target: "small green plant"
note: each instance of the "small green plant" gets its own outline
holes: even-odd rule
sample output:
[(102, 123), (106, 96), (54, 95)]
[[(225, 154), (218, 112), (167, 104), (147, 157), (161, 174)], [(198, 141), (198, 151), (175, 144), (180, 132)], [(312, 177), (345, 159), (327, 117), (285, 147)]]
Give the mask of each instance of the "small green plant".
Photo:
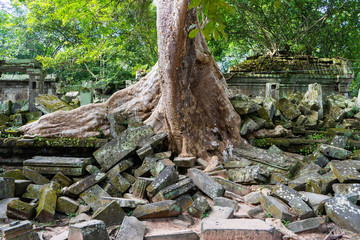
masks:
[(287, 226), (290, 222), (291, 221), (287, 221), (283, 219), (281, 221), (284, 225), (286, 228)]
[(85, 205), (85, 201), (80, 201), (80, 205)]
[(103, 138), (105, 135), (101, 128), (97, 128), (97, 130), (99, 133), (100, 134), (96, 137), (100, 138)]
[(68, 218), (70, 218), (74, 217), (78, 215), (78, 213), (74, 212), (76, 213), (72, 213), (68, 214)]
[(271, 218), (272, 217), (270, 213), (268, 212), (266, 212), (266, 216), (267, 214), (268, 218)]
[(132, 210), (128, 212), (128, 216), (131, 216), (133, 212), (133, 210)]
[(208, 210), (202, 214), (201, 219), (205, 218), (209, 216), (211, 210)]

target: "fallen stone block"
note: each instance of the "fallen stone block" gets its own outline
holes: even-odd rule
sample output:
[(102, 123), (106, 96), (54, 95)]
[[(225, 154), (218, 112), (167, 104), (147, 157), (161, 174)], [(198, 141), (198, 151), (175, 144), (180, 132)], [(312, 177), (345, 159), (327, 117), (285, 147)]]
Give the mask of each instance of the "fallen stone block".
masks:
[(334, 197), (325, 201), (325, 208), (327, 216), (336, 224), (343, 228), (353, 231), (357, 233), (360, 233), (360, 208), (357, 206), (353, 204), (345, 198), (343, 197)]
[(233, 182), (220, 177), (213, 177), (214, 180), (223, 186), (226, 191), (228, 191), (232, 192), (241, 196), (243, 196), (251, 192), (251, 188), (250, 190), (249, 188)]
[(329, 159), (323, 154), (318, 151), (314, 151), (310, 156), (310, 161), (313, 162), (319, 166), (323, 168), (324, 167), (329, 163)]
[(123, 172), (129, 168), (134, 165), (134, 160), (132, 158), (128, 158), (128, 159), (121, 160), (120, 162), (110, 169), (107, 173), (107, 175), (109, 179), (114, 177), (118, 174)]
[(158, 202), (166, 200), (171, 200), (176, 198), (186, 193), (195, 188), (195, 184), (193, 183), (191, 179), (187, 178), (184, 179), (174, 184), (164, 188), (159, 191), (152, 199), (153, 202)]
[(92, 215), (92, 219), (102, 220), (105, 224), (108, 227), (121, 224), (125, 216), (125, 212), (123, 210), (116, 201), (111, 201), (111, 202), (104, 206), (100, 208)]
[(163, 240), (167, 239), (176, 240), (199, 240), (199, 236), (192, 230), (176, 230), (178, 231), (163, 232), (159, 232), (151, 233), (151, 232), (145, 235), (144, 239), (147, 240)]
[(252, 164), (251, 161), (248, 160), (244, 158), (241, 158), (240, 160), (224, 162), (224, 164), (223, 164), (225, 169), (241, 168), (249, 166)]
[(245, 136), (251, 133), (260, 129), (260, 126), (254, 121), (249, 117), (245, 117), (242, 122), (242, 123), (240, 131), (240, 135)]
[(19, 169), (14, 169), (7, 171), (0, 174), (0, 177), (4, 177), (13, 178), (16, 180), (26, 180), (26, 177), (23, 175), (21, 170)]
[(45, 184), (50, 183), (50, 180), (49, 180), (37, 172), (33, 170), (24, 168), (23, 170), (23, 174), (25, 177), (33, 182), (38, 185), (42, 185)]
[(2, 236), (4, 240), (40, 240), (40, 239), (38, 235), (34, 230), (30, 221), (26, 220), (27, 221), (24, 221), (7, 225), (3, 228), (2, 229)]
[(310, 218), (303, 220), (298, 221), (287, 224), (287, 228), (295, 233), (298, 233), (310, 230), (313, 230), (318, 229), (324, 225), (325, 223), (324, 219), (320, 217), (313, 217), (315, 218)]
[(305, 201), (309, 200), (308, 199), (300, 193), (293, 189), (283, 184), (276, 184), (273, 188), (271, 194), (271, 195), (275, 196), (279, 198), (285, 202), (288, 203), (295, 198), (300, 198), (304, 200)]
[(260, 204), (260, 200), (261, 194), (258, 190), (257, 192), (252, 192), (244, 196), (245, 203), (246, 202), (250, 203), (254, 205)]
[(248, 101), (231, 100), (231, 102), (234, 108), (238, 114), (243, 115), (244, 115), (255, 112), (260, 108), (258, 104), (256, 102), (248, 100)]
[(291, 188), (297, 191), (305, 191), (306, 185), (309, 179), (315, 179), (320, 177), (321, 175), (319, 173), (315, 172), (309, 172), (307, 176), (299, 177), (289, 182), (288, 185)]
[(193, 168), (188, 170), (188, 174), (190, 178), (197, 187), (207, 195), (211, 198), (219, 197), (223, 195), (225, 190), (223, 186), (217, 182), (205, 173), (200, 170)]
[(286, 221), (292, 221), (296, 218), (290, 213), (288, 206), (283, 202), (273, 197), (269, 196), (262, 195), (260, 199), (261, 205), (271, 216), (278, 219), (282, 219)]
[(43, 94), (35, 98), (35, 107), (39, 110), (45, 114), (46, 114), (61, 110), (64, 111), (69, 111), (75, 109), (71, 106), (70, 106), (58, 98), (54, 95)]
[(184, 195), (182, 195), (176, 199), (177, 204), (180, 206), (182, 212), (185, 212), (192, 203), (193, 205), (193, 200), (191, 196), (188, 194)]
[(99, 220), (93, 220), (89, 221), (72, 225), (69, 226), (69, 231), (68, 240), (108, 240), (109, 238), (107, 231), (106, 226), (104, 222)]
[(108, 180), (111, 185), (117, 190), (121, 193), (125, 193), (127, 190), (131, 185), (122, 175), (118, 173), (114, 176), (109, 177)]
[(76, 213), (76, 211), (79, 205), (79, 203), (75, 201), (74, 200), (64, 196), (57, 198), (56, 211), (67, 215), (71, 214)]
[(319, 151), (326, 156), (330, 157), (334, 159), (348, 159), (352, 154), (352, 152), (341, 148), (330, 145), (325, 144), (321, 144), (318, 148)]
[(192, 204), (188, 207), (188, 211), (190, 214), (191, 215), (195, 217), (200, 218), (210, 209), (210, 207), (209, 203), (205, 197), (200, 195), (195, 198)]
[(359, 196), (358, 199), (360, 199), (360, 184), (352, 183), (348, 184), (334, 184), (333, 183), (332, 188), (336, 195), (341, 195), (345, 196), (349, 194), (354, 193), (358, 195)]
[(117, 190), (113, 185), (108, 182), (107, 181), (103, 188), (103, 190), (107, 193), (112, 197), (117, 197), (121, 198), (122, 197), (122, 193)]
[(216, 206), (212, 206), (211, 209), (210, 213), (209, 213), (208, 217), (207, 217), (202, 220), (209, 220), (209, 219), (213, 220), (224, 219), (228, 219), (233, 218), (234, 213), (234, 209), (233, 208), (225, 207)]
[(109, 197), (111, 196), (97, 184), (82, 192), (79, 196), (82, 200), (83, 199), (86, 204), (89, 205), (94, 212), (98, 210), (99, 208), (103, 207), (111, 201), (102, 200), (104, 199), (102, 198)]
[(214, 203), (214, 206), (225, 207), (231, 208), (235, 210), (233, 211), (237, 211), (239, 208), (238, 202), (235, 201), (227, 198), (222, 197), (218, 197), (213, 199)]
[(164, 188), (173, 184), (177, 182), (178, 178), (178, 174), (174, 166), (167, 166), (154, 180), (146, 189), (147, 193), (148, 196), (151, 197), (155, 196), (158, 192)]
[(312, 192), (322, 194), (327, 194), (332, 190), (332, 186), (333, 184), (338, 182), (338, 180), (335, 174), (331, 171), (330, 171), (325, 174), (322, 175), (317, 178), (312, 179), (308, 179), (306, 184), (305, 191), (310, 192)]
[(256, 239), (277, 240), (281, 240), (281, 234), (273, 227), (263, 221), (256, 219), (218, 219), (220, 220), (204, 221), (201, 224), (201, 240), (219, 240), (250, 239)]
[(102, 197), (103, 200), (112, 201), (116, 201), (119, 205), (119, 206), (123, 208), (123, 207), (128, 208), (135, 208), (140, 205), (148, 204), (149, 202), (146, 200), (133, 198), (131, 199), (124, 198), (106, 197)]
[(51, 175), (56, 174), (60, 172), (67, 176), (80, 176), (84, 175), (86, 165), (91, 164), (91, 158), (87, 158), (65, 157), (54, 157), (40, 156), (36, 156), (31, 159), (27, 160), (23, 162), (25, 168), (33, 170), (41, 174)]
[(357, 168), (356, 164), (352, 161), (350, 160), (344, 161), (332, 160), (329, 164), (330, 167), (332, 171), (335, 175), (339, 181), (340, 183), (353, 182), (360, 182), (360, 173)]
[(18, 200), (14, 200), (9, 203), (8, 203), (7, 207), (6, 214), (8, 218), (26, 220), (30, 219), (35, 215), (36, 211), (36, 207), (28, 203)]
[(8, 218), (6, 214), (7, 208), (8, 203), (9, 203), (14, 200), (19, 200), (19, 198), (8, 198), (0, 200), (0, 222), (6, 222)]
[(29, 184), (27, 188), (26, 187), (26, 191), (23, 195), (22, 198), (33, 200), (35, 199), (39, 199), (41, 194), (41, 193), (45, 187), (46, 186), (42, 185)]
[(158, 158), (157, 158), (152, 155), (145, 157), (145, 158), (141, 166), (134, 171), (134, 175), (135, 177), (139, 177), (150, 171), (154, 166), (155, 168), (157, 161), (160, 159)]
[(154, 203), (137, 206), (137, 208), (133, 211), (132, 216), (133, 216), (139, 219), (155, 218), (170, 217), (177, 216), (181, 214), (181, 209), (177, 202), (172, 200), (165, 200), (165, 201)]
[(271, 173), (270, 184), (279, 184), (277, 183), (285, 184), (289, 184), (287, 183), (291, 180), (282, 174), (280, 173)]
[(100, 170), (99, 168), (95, 166), (90, 164), (91, 165), (87, 165), (85, 168), (85, 169), (89, 174), (93, 174), (101, 172), (100, 171)]
[(45, 188), (42, 193), (39, 202), (37, 209), (37, 213), (35, 217), (36, 220), (40, 222), (53, 222), (54, 218), (57, 200), (57, 196), (55, 191), (49, 188)]
[(52, 179), (52, 181), (59, 183), (62, 186), (60, 187), (65, 187), (69, 186), (72, 182), (73, 181), (62, 173), (63, 172), (58, 172)]
[(77, 182), (73, 184), (68, 187), (64, 187), (62, 190), (63, 195), (64, 194), (67, 194), (77, 196), (81, 193), (87, 189), (100, 182), (106, 179), (106, 175), (107, 174), (99, 172), (101, 173), (94, 174), (89, 176), (84, 179)]
[(264, 213), (264, 212), (261, 206), (260, 205), (247, 211), (247, 213), (250, 217), (262, 220), (264, 220), (269, 217)]
[(141, 160), (143, 160), (145, 157), (150, 155), (154, 153), (153, 149), (152, 149), (151, 145), (146, 145), (142, 147), (136, 151), (136, 153)]
[(316, 216), (312, 209), (304, 202), (302, 198), (296, 197), (298, 198), (293, 198), (289, 203), (290, 206), (294, 212), (298, 215), (301, 220), (309, 218), (316, 217)]
[(129, 128), (123, 132), (116, 138), (115, 138), (103, 146), (93, 153), (94, 157), (101, 166), (103, 171), (107, 171), (108, 170), (120, 161), (134, 153), (139, 144), (141, 140), (149, 138), (153, 136), (154, 132), (150, 126), (143, 126), (135, 128)]
[(190, 168), (194, 167), (195, 166), (196, 158), (194, 157), (175, 157), (173, 162), (174, 162), (175, 165), (179, 167)]
[(325, 200), (329, 199), (332, 197), (325, 195), (308, 192), (300, 192), (300, 193), (308, 198), (308, 203), (313, 210), (317, 213), (319, 213), (323, 212), (324, 208), (324, 206)]
[(335, 135), (332, 140), (330, 144), (330, 145), (340, 148), (345, 148), (347, 144), (348, 140), (348, 137), (346, 136)]
[(143, 240), (145, 234), (146, 226), (146, 222), (142, 222), (137, 219), (137, 218), (129, 216), (125, 216), (121, 225), (121, 227), (117, 234), (116, 239), (117, 240), (123, 240), (127, 239), (136, 240)]
[(4, 177), (0, 177), (0, 199), (9, 198), (11, 198), (15, 196), (15, 180), (12, 178)]
[(141, 178), (139, 177), (135, 182), (132, 189), (132, 193), (135, 197), (143, 199), (146, 198), (146, 188), (150, 185), (153, 180), (154, 179), (146, 178)]

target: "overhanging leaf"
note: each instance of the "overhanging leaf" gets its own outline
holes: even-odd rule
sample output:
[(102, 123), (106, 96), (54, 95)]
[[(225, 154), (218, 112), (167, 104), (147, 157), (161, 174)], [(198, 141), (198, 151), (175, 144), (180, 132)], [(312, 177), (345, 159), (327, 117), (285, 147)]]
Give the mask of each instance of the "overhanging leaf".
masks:
[(194, 28), (191, 32), (190, 30), (189, 37), (191, 39), (193, 38), (196, 37), (197, 33), (198, 35), (199, 30), (197, 27), (195, 30)]

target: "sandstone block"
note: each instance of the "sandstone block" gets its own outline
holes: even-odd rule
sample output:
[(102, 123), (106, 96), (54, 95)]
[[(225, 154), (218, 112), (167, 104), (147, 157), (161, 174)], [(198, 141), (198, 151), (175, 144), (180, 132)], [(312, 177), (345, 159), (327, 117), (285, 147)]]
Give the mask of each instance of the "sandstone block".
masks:
[(99, 220), (93, 220), (89, 221), (72, 225), (69, 226), (69, 231), (68, 240), (108, 240), (109, 238), (107, 231), (106, 226), (104, 222)]

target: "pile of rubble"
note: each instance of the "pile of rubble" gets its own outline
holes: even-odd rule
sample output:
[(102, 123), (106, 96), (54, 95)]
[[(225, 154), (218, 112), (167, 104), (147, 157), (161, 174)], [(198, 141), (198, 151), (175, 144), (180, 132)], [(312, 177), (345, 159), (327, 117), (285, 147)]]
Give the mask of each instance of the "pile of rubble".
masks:
[(304, 94), (297, 92), (283, 98), (278, 99), (275, 92), (270, 89), (270, 83), (266, 98), (258, 96), (254, 99), (251, 99), (245, 95), (239, 94), (232, 98), (231, 101), (237, 113), (241, 115), (243, 121), (241, 128), (241, 135), (247, 137), (253, 133), (261, 129), (272, 129), (276, 126), (280, 125), (299, 134), (304, 133), (308, 130), (333, 128), (341, 126), (345, 128), (359, 128), (360, 124), (359, 101), (355, 98), (349, 99), (341, 95), (333, 95), (327, 96), (324, 103), (322, 94), (321, 85), (317, 84), (309, 84), (309, 90)]
[[(38, 156), (23, 162), (23, 170), (15, 169), (2, 173), (0, 179), (0, 207), (3, 211), (0, 218), (12, 223), (2, 226), (2, 238), (7, 239), (82, 239), (199, 239), (199, 234), (204, 239), (281, 239), (282, 235), (290, 239), (301, 239), (301, 233), (310, 231), (331, 235), (337, 228), (328, 223), (331, 221), (343, 228), (360, 234), (360, 210), (357, 204), (360, 196), (360, 160), (348, 160), (352, 153), (344, 149), (347, 141), (347, 136), (335, 136), (330, 145), (322, 144), (316, 153), (305, 159), (298, 155), (283, 152), (274, 146), (267, 150), (256, 148), (249, 145), (234, 149), (232, 154), (221, 164), (215, 156), (209, 164), (203, 159), (175, 157), (166, 149), (167, 136), (165, 132), (156, 134), (149, 126), (133, 126), (125, 129), (119, 116), (110, 116), (111, 128), (113, 139), (93, 153), (94, 158), (50, 157)], [(171, 219), (172, 223), (183, 227), (176, 231), (154, 232), (150, 220), (160, 218)], [(41, 236), (43, 228), (39, 227), (34, 228), (30, 220), (55, 227), (60, 225), (66, 226), (60, 233)], [(63, 220), (66, 215), (71, 219), (67, 221)], [(24, 220), (14, 222), (10, 219)], [(257, 184), (258, 188), (250, 187)], [(202, 218), (201, 222), (195, 220)]]

